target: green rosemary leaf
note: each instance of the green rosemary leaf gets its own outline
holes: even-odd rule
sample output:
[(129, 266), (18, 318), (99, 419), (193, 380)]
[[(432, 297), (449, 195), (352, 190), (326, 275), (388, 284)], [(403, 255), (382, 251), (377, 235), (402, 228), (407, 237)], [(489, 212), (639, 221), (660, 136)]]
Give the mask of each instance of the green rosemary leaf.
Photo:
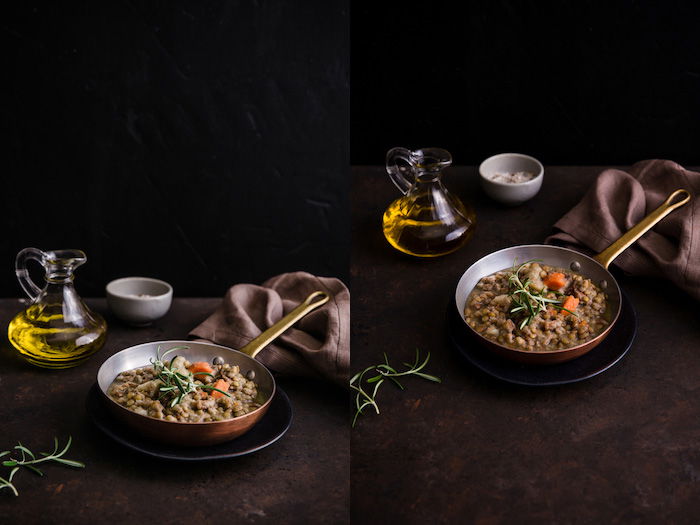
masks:
[(35, 459), (35, 457), (33, 453), (30, 450), (23, 446), (18, 441), (18, 445), (14, 447), (17, 450), (19, 450), (28, 455), (33, 459)]
[(353, 377), (349, 381), (351, 385), (355, 383), (362, 373), (364, 373), (364, 371), (356, 373)]
[(442, 383), (441, 379), (435, 376), (430, 375), (423, 373), (419, 372), (414, 375), (416, 375), (433, 382)]
[(74, 467), (80, 468), (84, 468), (85, 464), (84, 463), (72, 460), (69, 460), (61, 458), (54, 458), (54, 461), (63, 464)]
[[(375, 383), (371, 398), (373, 400), (375, 399), (377, 392), (379, 388), (384, 381), (383, 379)], [(377, 405), (375, 403), (375, 407), (378, 414), (379, 412), (379, 410)]]
[(227, 392), (217, 388), (210, 385), (205, 385), (201, 387), (201, 388), (205, 390), (213, 390), (221, 393), (227, 396), (227, 397), (231, 397), (231, 395)]
[(557, 307), (561, 310), (563, 310), (577, 317), (578, 317), (578, 314), (575, 312), (566, 308), (562, 307)]
[(40, 476), (43, 476), (43, 472), (37, 468), (31, 465), (25, 465), (25, 467), (34, 472)]
[(178, 389), (182, 395), (185, 395), (185, 391), (184, 386), (177, 375), (178, 374), (173, 374), (172, 378), (174, 379), (175, 385)]
[(174, 362), (177, 358), (178, 357), (177, 355), (174, 357), (169, 361), (168, 370), (174, 374), (175, 376), (176, 374), (176, 373), (173, 369)]
[(401, 383), (394, 377), (391, 377), (390, 375), (389, 379), (400, 389), (403, 390), (405, 389)]

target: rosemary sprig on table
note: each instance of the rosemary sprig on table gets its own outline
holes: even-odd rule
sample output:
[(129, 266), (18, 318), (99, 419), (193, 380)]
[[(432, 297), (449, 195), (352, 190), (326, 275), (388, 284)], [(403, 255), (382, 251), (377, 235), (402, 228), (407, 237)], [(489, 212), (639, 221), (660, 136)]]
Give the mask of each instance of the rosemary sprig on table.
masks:
[(63, 457), (70, 447), (73, 439), (69, 437), (67, 443), (63, 449), (59, 452), (59, 446), (58, 439), (54, 437), (54, 449), (51, 453), (43, 452), (38, 453), (43, 457), (37, 458), (33, 452), (19, 442), (12, 450), (6, 451), (0, 452), (0, 457), (8, 456), (13, 453), (13, 450), (21, 453), (21, 459), (15, 459), (11, 457), (3, 461), (1, 465), (12, 468), (7, 479), (0, 477), (0, 489), (9, 488), (17, 497), (19, 494), (13, 482), (13, 478), (22, 466), (42, 477), (44, 473), (34, 465), (41, 463), (51, 461), (73, 467), (84, 468), (85, 464), (81, 462), (67, 459)]
[[(546, 310), (548, 305), (560, 310), (564, 310), (576, 316), (576, 313), (562, 306), (563, 302), (558, 299), (553, 299), (545, 296), (548, 291), (546, 287), (539, 291), (530, 288), (531, 280), (522, 281), (519, 274), (525, 265), (536, 262), (543, 262), (539, 259), (531, 259), (522, 263), (516, 269), (517, 259), (514, 264), (513, 268), (508, 278), (510, 289), (509, 293), (512, 303), (509, 313), (513, 314), (520, 313), (524, 316), (519, 326), (520, 330), (531, 323), (539, 313)], [(551, 291), (556, 295), (561, 296), (561, 292)]]
[(181, 346), (173, 347), (160, 355), (160, 345), (157, 349), (157, 358), (150, 360), (156, 375), (163, 385), (158, 389), (161, 393), (158, 399), (159, 401), (165, 397), (172, 396), (169, 406), (172, 407), (182, 402), (187, 394), (193, 392), (198, 388), (211, 391), (212, 390), (219, 392), (231, 398), (229, 393), (221, 390), (211, 385), (201, 384), (195, 383), (195, 376), (202, 375), (214, 376), (207, 372), (199, 372), (193, 373), (189, 371), (185, 374), (173, 369), (173, 364), (177, 356), (173, 357), (167, 364), (164, 360), (165, 356), (171, 352), (190, 348), (186, 346)]
[[(376, 397), (380, 386), (381, 386), (387, 378), (402, 390), (404, 390), (403, 385), (398, 381), (397, 377), (413, 375), (423, 378), (427, 380), (440, 383), (442, 381), (437, 377), (421, 372), (427, 364), (430, 357), (430, 352), (421, 364), (419, 350), (417, 349), (414, 363), (402, 363), (407, 367), (407, 370), (400, 372), (390, 365), (386, 353), (384, 353), (384, 363), (370, 366), (354, 375), (350, 380), (350, 388), (356, 392), (355, 401), (355, 405), (356, 411), (352, 423), (352, 427), (354, 427), (358, 417), (362, 414), (364, 409), (371, 406), (378, 415), (380, 412)], [(365, 375), (371, 372), (376, 372), (376, 375), (365, 379)]]

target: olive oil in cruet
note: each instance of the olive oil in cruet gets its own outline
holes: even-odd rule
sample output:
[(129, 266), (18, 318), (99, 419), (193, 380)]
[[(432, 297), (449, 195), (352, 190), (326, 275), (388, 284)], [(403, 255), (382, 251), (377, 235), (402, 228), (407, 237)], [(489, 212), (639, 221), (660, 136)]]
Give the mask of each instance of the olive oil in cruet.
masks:
[(442, 183), (442, 170), (451, 164), (451, 156), (446, 150), (438, 148), (427, 148), (415, 151), (411, 151), (404, 148), (394, 148), (387, 153), (386, 169), (392, 180), (403, 194), (389, 205), (383, 216), (383, 232), (387, 240), (394, 248), (411, 255), (421, 257), (435, 257), (452, 253), (467, 243), (473, 234), (476, 223), (476, 215), (470, 207), (448, 191)]
[[(79, 250), (59, 250), (44, 252), (35, 248), (25, 248), (16, 257), (16, 273), (20, 284), (31, 300), (31, 304), (13, 318), (8, 327), (8, 336), (11, 343), (28, 362), (44, 368), (67, 368), (79, 365), (104, 345), (107, 328), (106, 323), (100, 315), (90, 310), (78, 295), (73, 284), (75, 269), (87, 261), (85, 254)], [(46, 284), (42, 289), (32, 281), (27, 270), (27, 263), (30, 259), (37, 261), (44, 267)]]

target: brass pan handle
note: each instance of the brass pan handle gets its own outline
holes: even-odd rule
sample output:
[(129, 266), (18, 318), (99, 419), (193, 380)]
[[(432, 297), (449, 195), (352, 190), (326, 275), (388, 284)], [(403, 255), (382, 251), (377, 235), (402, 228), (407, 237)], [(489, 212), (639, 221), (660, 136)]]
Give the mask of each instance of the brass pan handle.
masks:
[[(609, 264), (623, 251), (672, 211), (686, 204), (691, 200), (691, 196), (690, 192), (684, 189), (680, 189), (673, 191), (669, 196), (660, 206), (650, 213), (613, 243), (593, 258), (605, 268), (608, 269)], [(676, 201), (677, 197), (682, 197), (681, 200)]]
[(285, 316), (271, 326), (239, 350), (253, 358), (263, 349), (299, 320), (312, 311), (325, 304), (330, 300), (331, 296), (323, 291), (314, 291), (306, 299)]

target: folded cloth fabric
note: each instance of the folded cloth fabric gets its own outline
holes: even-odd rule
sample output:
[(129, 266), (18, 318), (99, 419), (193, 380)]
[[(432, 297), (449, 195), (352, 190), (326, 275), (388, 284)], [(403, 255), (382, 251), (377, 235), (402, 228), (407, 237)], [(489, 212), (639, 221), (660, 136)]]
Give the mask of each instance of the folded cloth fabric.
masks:
[(594, 184), (580, 202), (570, 211), (554, 224), (556, 232), (547, 238), (545, 242), (573, 247), (589, 253), (599, 253), (662, 203), (674, 190), (684, 188), (692, 194), (692, 200), (682, 207), (675, 210), (616, 258), (613, 264), (631, 275), (665, 277), (700, 301), (700, 173), (687, 170), (676, 163), (668, 160), (646, 160), (634, 164), (627, 172), (616, 169), (608, 169), (600, 173)]
[(261, 285), (238, 284), (231, 287), (213, 314), (189, 333), (190, 338), (201, 339), (237, 349), (241, 348), (305, 300), (310, 293), (320, 289), (332, 297), (328, 302), (308, 314), (258, 354), (256, 358), (270, 369), (281, 374), (329, 379), (347, 388), (350, 359), (350, 292), (339, 279), (315, 276), (305, 272), (294, 272), (279, 275), (268, 280)]

